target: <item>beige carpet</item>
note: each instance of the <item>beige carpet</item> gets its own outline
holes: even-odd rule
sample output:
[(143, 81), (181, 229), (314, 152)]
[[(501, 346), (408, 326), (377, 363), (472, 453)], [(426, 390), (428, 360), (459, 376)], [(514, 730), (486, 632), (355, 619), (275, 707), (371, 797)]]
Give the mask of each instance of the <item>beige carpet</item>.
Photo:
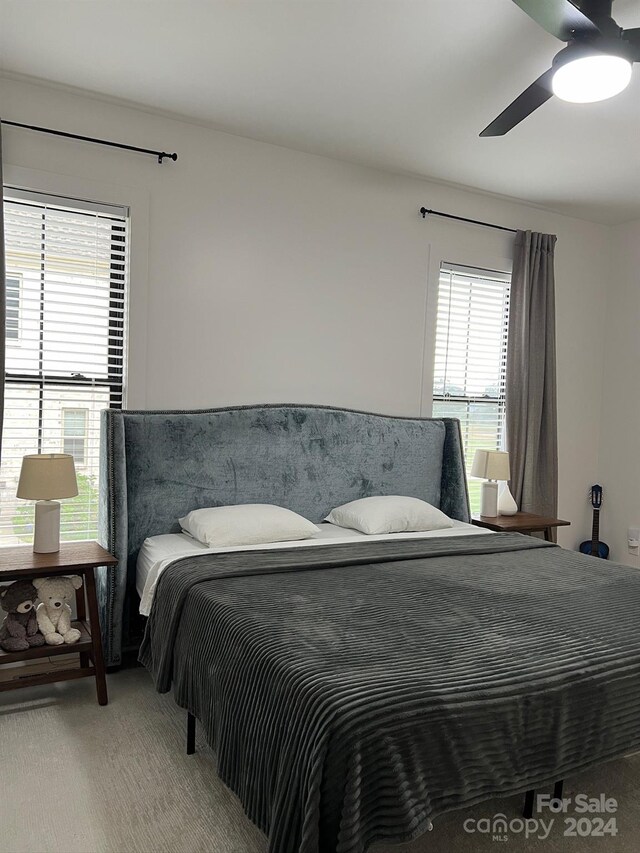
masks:
[[(184, 752), (184, 713), (177, 709), (170, 696), (157, 696), (145, 671), (136, 668), (109, 676), (110, 704), (105, 708), (98, 707), (91, 679), (0, 694), (0, 852), (5, 853), (185, 853), (265, 853), (265, 838), (244, 816), (236, 798), (216, 779), (214, 754), (198, 739), (198, 754), (188, 757)], [(521, 798), (493, 801), (468, 811), (445, 816), (436, 822), (434, 830), (409, 845), (375, 847), (375, 853), (467, 853), (502, 849), (510, 851), (533, 850), (568, 853), (605, 850), (611, 853), (636, 853), (640, 848), (640, 753), (569, 780), (565, 796), (581, 792), (594, 796), (603, 793), (618, 800), (616, 838), (563, 838), (564, 820), (557, 817), (550, 837), (544, 841), (526, 840), (517, 832), (510, 832), (507, 844), (493, 841), (490, 835), (467, 834), (462, 825), (467, 818), (484, 818), (503, 811), (509, 820), (520, 816)]]

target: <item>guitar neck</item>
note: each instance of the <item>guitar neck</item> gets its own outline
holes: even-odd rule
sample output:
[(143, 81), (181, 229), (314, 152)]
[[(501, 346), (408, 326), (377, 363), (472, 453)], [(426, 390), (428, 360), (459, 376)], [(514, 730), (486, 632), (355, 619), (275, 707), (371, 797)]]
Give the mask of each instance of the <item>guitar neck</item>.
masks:
[(591, 547), (592, 555), (597, 556), (599, 549), (599, 516), (600, 510), (594, 508), (593, 513), (592, 532)]

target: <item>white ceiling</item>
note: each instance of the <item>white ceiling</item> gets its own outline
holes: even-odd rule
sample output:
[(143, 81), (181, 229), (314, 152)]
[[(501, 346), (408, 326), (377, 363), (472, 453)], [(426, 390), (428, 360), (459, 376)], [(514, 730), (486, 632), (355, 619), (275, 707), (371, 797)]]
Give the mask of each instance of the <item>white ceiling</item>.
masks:
[[(151, 0), (0, 0), (0, 69), (78, 87), (174, 113), (234, 133), (309, 151), (442, 180), (522, 199), (596, 221), (617, 222), (640, 218), (640, 65), (636, 65), (631, 86), (617, 98), (596, 105), (570, 105), (553, 99), (504, 138), (479, 139), (480, 130), (547, 68), (561, 44), (533, 23), (511, 0)], [(640, 1), (616, 0), (613, 13), (623, 27), (640, 27)]]

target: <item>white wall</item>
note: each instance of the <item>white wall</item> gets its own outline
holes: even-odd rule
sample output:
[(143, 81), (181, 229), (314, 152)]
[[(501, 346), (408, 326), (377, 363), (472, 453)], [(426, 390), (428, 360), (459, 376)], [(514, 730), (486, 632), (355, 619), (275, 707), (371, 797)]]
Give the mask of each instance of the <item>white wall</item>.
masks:
[(601, 538), (611, 546), (611, 559), (640, 567), (640, 559), (637, 553), (629, 553), (627, 546), (627, 530), (629, 526), (640, 526), (640, 399), (638, 374), (640, 360), (640, 220), (612, 228), (612, 263), (606, 282), (608, 293), (608, 310), (602, 333), (605, 340), (605, 365), (602, 404), (602, 420), (600, 462), (600, 481), (605, 489), (601, 517)]
[[(422, 204), (465, 216), (557, 234), (557, 308), (560, 480), (560, 514), (574, 523), (560, 540), (569, 546), (586, 537), (589, 527), (587, 490), (597, 474), (603, 350), (601, 326), (609, 277), (610, 229), (510, 201), (252, 141), (123, 106), (25, 82), (0, 80), (0, 113), (2, 117), (179, 153), (179, 162), (158, 166), (154, 159), (8, 128), (4, 130), (5, 182), (132, 205), (132, 262), (128, 406), (133, 407), (193, 407), (268, 401), (317, 402), (398, 414), (428, 414), (435, 274), (441, 260), (493, 267), (510, 262), (511, 235), (441, 220), (422, 221), (417, 211)], [(426, 318), (428, 278), (432, 286)]]

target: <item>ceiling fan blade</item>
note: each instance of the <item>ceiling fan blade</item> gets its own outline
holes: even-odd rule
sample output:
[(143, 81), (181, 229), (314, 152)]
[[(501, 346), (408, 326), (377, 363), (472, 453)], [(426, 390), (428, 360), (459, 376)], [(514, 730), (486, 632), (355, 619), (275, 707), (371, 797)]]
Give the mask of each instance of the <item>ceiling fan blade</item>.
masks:
[(500, 136), (505, 134), (552, 97), (551, 81), (553, 76), (553, 69), (549, 69), (530, 86), (517, 98), (491, 123), (480, 133), (480, 137)]
[(622, 38), (630, 44), (632, 48), (632, 58), (634, 62), (640, 62), (640, 28), (623, 30), (622, 34)]
[(599, 33), (599, 29), (593, 21), (582, 12), (573, 0), (513, 0), (524, 12), (549, 33), (566, 42), (574, 35), (595, 34)]

